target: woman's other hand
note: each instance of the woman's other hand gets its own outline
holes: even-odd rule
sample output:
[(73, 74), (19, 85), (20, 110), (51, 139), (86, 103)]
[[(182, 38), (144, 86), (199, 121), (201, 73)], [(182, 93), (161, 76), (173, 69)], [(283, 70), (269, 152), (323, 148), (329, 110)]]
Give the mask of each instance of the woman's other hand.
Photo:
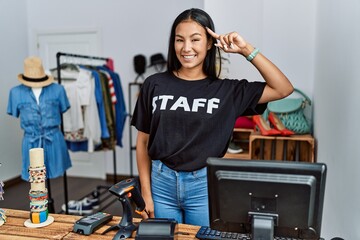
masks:
[(142, 219), (153, 218), (155, 218), (154, 211), (154, 205), (152, 197), (147, 197), (143, 196), (143, 197), (145, 204), (145, 209), (141, 214)]

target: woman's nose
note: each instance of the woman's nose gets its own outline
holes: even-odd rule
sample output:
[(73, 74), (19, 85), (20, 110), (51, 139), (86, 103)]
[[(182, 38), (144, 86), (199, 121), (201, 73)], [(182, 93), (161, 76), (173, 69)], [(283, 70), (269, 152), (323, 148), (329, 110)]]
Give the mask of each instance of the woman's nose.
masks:
[(188, 51), (190, 51), (192, 47), (191, 46), (191, 41), (185, 41), (184, 43), (183, 50), (187, 52)]

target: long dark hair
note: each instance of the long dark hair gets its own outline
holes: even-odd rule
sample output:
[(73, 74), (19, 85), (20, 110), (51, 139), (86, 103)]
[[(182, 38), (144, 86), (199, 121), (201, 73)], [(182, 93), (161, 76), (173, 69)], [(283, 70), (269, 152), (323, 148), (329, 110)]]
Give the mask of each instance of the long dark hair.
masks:
[[(181, 68), (181, 64), (176, 55), (175, 50), (174, 44), (175, 40), (175, 32), (177, 25), (183, 21), (191, 19), (199, 24), (205, 28), (206, 26), (213, 31), (215, 31), (215, 27), (211, 18), (206, 12), (200, 9), (195, 8), (191, 8), (182, 12), (175, 20), (172, 26), (170, 35), (168, 53), (168, 57), (167, 68), (170, 73), (177, 71)], [(219, 61), (219, 70), (217, 74), (216, 65), (217, 50), (220, 58), (220, 51), (212, 44), (210, 49), (208, 51), (204, 61), (203, 68), (204, 73), (208, 76), (217, 78), (221, 71), (221, 61)], [(216, 43), (216, 39), (211, 36), (205, 29), (206, 34), (209, 41)]]

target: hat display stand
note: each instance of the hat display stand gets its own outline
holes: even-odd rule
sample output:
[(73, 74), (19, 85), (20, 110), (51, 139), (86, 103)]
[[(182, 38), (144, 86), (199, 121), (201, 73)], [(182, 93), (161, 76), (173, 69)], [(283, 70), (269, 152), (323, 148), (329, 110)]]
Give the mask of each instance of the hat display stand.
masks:
[[(4, 210), (0, 208), (0, 226), (2, 226), (6, 221), (6, 219), (5, 210)], [(3, 190), (4, 184), (0, 179), (0, 201), (5, 199), (3, 197), (4, 192)], [(1, 168), (1, 164), (0, 162), (0, 166)]]
[[(134, 82), (130, 82), (128, 85), (128, 95), (129, 113), (130, 118), (132, 117), (133, 107), (134, 109), (134, 104), (136, 101), (137, 96), (145, 79), (144, 75), (143, 75), (146, 71), (146, 58), (143, 54), (139, 54), (135, 56), (134, 57), (134, 69), (137, 74), (138, 74), (135, 79)], [(130, 159), (129, 157), (130, 165), (130, 169), (131, 174), (130, 177), (133, 177), (133, 153), (136, 149), (136, 148), (133, 137), (133, 129), (130, 125), (129, 130), (129, 143), (130, 141), (129, 147)], [(138, 81), (139, 78), (143, 78), (141, 82)], [(152, 65), (151, 63), (149, 67), (153, 66)]]
[[(130, 119), (132, 118), (132, 114), (136, 100), (138, 94), (142, 85), (142, 83), (138, 82), (130, 82), (128, 85), (128, 97), (129, 111), (129, 115)], [(129, 131), (129, 143), (130, 141), (129, 147), (130, 149), (129, 150), (130, 156), (129, 154), (130, 170), (130, 177), (133, 177), (133, 154), (136, 149), (136, 145), (134, 141), (133, 135), (134, 133), (133, 132), (134, 130), (132, 126), (130, 124)], [(135, 91), (134, 89), (135, 87)]]
[(48, 192), (45, 184), (46, 182), (46, 168), (44, 162), (44, 148), (33, 148), (29, 150), (30, 159), (29, 174), (29, 181), (31, 186), (29, 191), (30, 207), (30, 219), (27, 219), (24, 223), (25, 226), (29, 228), (38, 228), (42, 227), (47, 226), (54, 222), (54, 218), (49, 215), (48, 206)]

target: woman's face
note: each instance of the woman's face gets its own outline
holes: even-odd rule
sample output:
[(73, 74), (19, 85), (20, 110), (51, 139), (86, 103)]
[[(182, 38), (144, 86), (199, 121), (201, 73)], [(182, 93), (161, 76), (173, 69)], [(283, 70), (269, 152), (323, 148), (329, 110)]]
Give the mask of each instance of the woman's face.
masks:
[(178, 24), (175, 30), (175, 43), (174, 43), (176, 55), (182, 66), (181, 69), (184, 70), (202, 69), (202, 68), (207, 52), (211, 47), (211, 42), (208, 41), (205, 28), (196, 22), (192, 20), (187, 20)]

